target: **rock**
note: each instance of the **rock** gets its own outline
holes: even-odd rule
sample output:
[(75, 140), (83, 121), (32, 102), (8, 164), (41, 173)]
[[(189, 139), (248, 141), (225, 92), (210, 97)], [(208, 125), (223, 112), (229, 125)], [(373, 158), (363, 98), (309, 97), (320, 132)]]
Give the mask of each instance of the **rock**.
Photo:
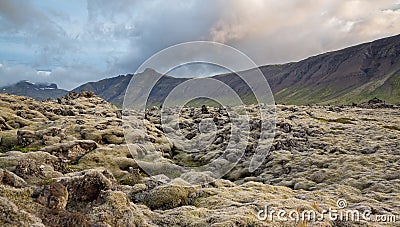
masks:
[(25, 179), (39, 178), (41, 179), (45, 177), (44, 170), (45, 169), (34, 160), (32, 159), (23, 159), (19, 161), (17, 167), (16, 165), (15, 173), (19, 176)]
[(0, 129), (1, 131), (6, 130), (11, 130), (14, 128), (10, 126), (9, 125), (4, 118), (0, 116)]
[(56, 214), (64, 210), (65, 210), (67, 204), (68, 198), (68, 192), (66, 187), (60, 183), (59, 182), (55, 182), (48, 185), (45, 185), (42, 190), (38, 193), (36, 201), (50, 209), (53, 214)]
[(161, 186), (154, 189), (149, 192), (144, 196), (143, 203), (151, 209), (154, 210), (159, 209), (163, 210), (167, 209), (171, 209), (179, 206), (188, 205), (189, 201), (189, 196), (194, 193), (194, 189), (192, 188), (173, 185), (168, 185), (164, 186)]
[(124, 176), (119, 180), (120, 184), (133, 186), (134, 185), (140, 182), (142, 178), (142, 175), (140, 174), (140, 170), (136, 168), (130, 167), (128, 169), (129, 173)]
[(61, 142), (61, 138), (59, 137), (53, 136), (55, 137), (51, 136), (48, 136), (44, 135), (43, 137), (43, 141), (44, 145), (49, 146), (49, 145), (53, 145)]
[(209, 113), (208, 108), (204, 105), (202, 105), (201, 109), (201, 113), (204, 114), (208, 114)]
[[(80, 226), (85, 227), (94, 226), (94, 223), (90, 223), (88, 220), (87, 216), (82, 213), (78, 212), (74, 212), (62, 211), (56, 214), (52, 214), (51, 212), (44, 214), (42, 214), (42, 219), (43, 223), (47, 226)], [(101, 225), (96, 225), (99, 226)]]
[(93, 223), (103, 223), (110, 226), (148, 226), (149, 224), (144, 220), (143, 215), (138, 208), (134, 205), (130, 203), (126, 195), (123, 192), (107, 190), (101, 192), (93, 208), (94, 209), (89, 212), (88, 216)]
[(18, 144), (21, 144), (22, 146), (26, 146), (36, 141), (36, 135), (34, 131), (28, 130), (18, 130), (17, 134), (18, 138)]
[(102, 136), (104, 142), (108, 144), (121, 144), (125, 142), (125, 141), (124, 137), (119, 134), (115, 135), (117, 134), (113, 132), (109, 133), (106, 133), (106, 134)]
[(68, 199), (67, 208), (70, 210), (74, 210), (77, 208), (79, 208), (75, 211), (79, 211), (80, 205), (78, 204), (85, 204), (89, 202), (93, 202), (98, 199), (99, 196), (102, 190), (103, 191), (112, 189), (115, 182), (111, 174), (106, 171), (92, 170), (88, 170), (81, 176), (75, 176), (71, 178), (62, 178), (59, 182), (65, 186), (68, 190)]
[(7, 185), (18, 188), (24, 187), (27, 185), (25, 181), (21, 178), (15, 174), (6, 170), (0, 169), (0, 183), (6, 185)]
[(85, 121), (81, 119), (77, 119), (76, 122), (76, 124), (81, 125), (85, 124)]
[(28, 146), (33, 147), (40, 147), (44, 145), (49, 145), (57, 143), (59, 143), (63, 138), (60, 137), (62, 130), (59, 128), (55, 127), (51, 127), (43, 130), (34, 131), (30, 130), (18, 130), (17, 134), (18, 138), (18, 144), (24, 147)]
[(281, 123), (277, 124), (284, 133), (288, 133), (291, 132), (292, 128), (292, 126), (288, 123)]
[(65, 159), (71, 162), (72, 163), (77, 163), (78, 160), (83, 156), (89, 152), (94, 150), (98, 147), (96, 143), (96, 142), (89, 140), (76, 140), (74, 141), (69, 142), (48, 146), (41, 149), (41, 150)]
[(8, 159), (16, 159), (12, 162), (10, 162), (10, 165), (15, 165), (14, 169), (10, 168), (19, 176), (29, 183), (36, 183), (40, 182), (44, 180), (62, 176), (63, 173), (68, 173), (69, 169), (66, 162), (61, 159), (49, 154), (45, 152), (37, 151), (39, 152), (29, 152), (25, 154), (19, 153), (11, 153)]
[(39, 227), (40, 226), (44, 226), (41, 220), (38, 218), (25, 211), (18, 208), (17, 205), (10, 201), (6, 198), (4, 197), (0, 197), (0, 225), (3, 226), (35, 226)]
[(356, 106), (364, 108), (369, 108), (373, 109), (382, 108), (393, 108), (394, 106), (386, 103), (385, 101), (380, 99), (376, 97), (366, 102), (359, 104), (361, 105), (356, 105)]
[(300, 189), (308, 191), (309, 190), (316, 185), (314, 182), (306, 180), (307, 179), (300, 179), (302, 180), (298, 182), (294, 185), (294, 189), (297, 190), (302, 190)]
[(310, 176), (310, 180), (314, 181), (315, 183), (319, 183), (323, 182), (326, 178), (326, 176), (325, 172), (320, 170), (320, 171), (315, 172)]
[[(95, 96), (87, 98), (76, 93), (60, 99), (58, 103), (53, 101), (39, 102), (21, 97), (0, 94), (0, 135), (1, 139), (0, 168), (0, 196), (17, 207), (10, 209), (1, 203), (1, 209), (17, 210), (9, 215), (17, 220), (28, 216), (39, 221), (17, 221), (11, 225), (27, 226), (42, 223), (47, 226), (212, 226), (282, 225), (282, 223), (258, 221), (255, 213), (267, 204), (294, 210), (336, 208), (336, 199), (344, 196), (352, 207), (369, 207), (376, 214), (393, 213), (398, 215), (400, 203), (395, 199), (399, 192), (398, 130), (393, 126), (398, 125), (398, 109), (384, 108), (377, 109), (343, 106), (277, 106), (276, 128), (273, 122), (267, 122), (267, 133), (260, 133), (261, 119), (256, 106), (228, 107), (229, 115), (214, 107), (206, 107), (208, 114), (202, 114), (201, 108), (190, 107), (164, 109), (169, 113), (179, 113), (179, 120), (165, 119), (171, 124), (167, 127), (161, 125), (159, 108), (146, 111), (146, 119), (133, 112), (132, 121), (123, 125), (116, 108)], [(213, 160), (217, 161), (209, 168), (218, 172), (231, 162), (239, 161), (230, 172), (214, 182), (211, 174), (187, 171), (189, 166), (200, 166)], [(248, 166), (257, 150), (266, 152), (265, 159), (257, 170), (249, 172)], [(243, 113), (249, 114), (252, 131), (248, 137), (239, 138), (234, 135), (246, 125)], [(166, 133), (177, 130), (181, 127), (183, 137), (192, 133), (190, 141), (167, 137)], [(229, 141), (248, 149), (236, 152), (226, 146)], [(127, 131), (128, 144), (120, 144), (124, 135), (122, 130)], [(8, 217), (1, 216), (0, 225), (10, 224)], [(327, 226), (332, 224), (328, 221), (312, 223), (316, 225)], [(274, 137), (270, 152), (267, 137)], [(186, 187), (189, 183), (203, 184), (195, 188)], [(343, 119), (354, 119), (351, 124), (343, 124)], [(91, 141), (79, 145), (81, 139)], [(37, 147), (39, 151), (29, 150)]]
[(376, 153), (379, 149), (379, 146), (377, 146), (373, 148), (365, 148), (360, 151), (362, 154), (367, 154), (367, 155)]
[(81, 137), (85, 140), (91, 140), (96, 142), (97, 143), (101, 143), (103, 138), (102, 135), (102, 133), (97, 130), (83, 129), (85, 130), (80, 131), (80, 133)]

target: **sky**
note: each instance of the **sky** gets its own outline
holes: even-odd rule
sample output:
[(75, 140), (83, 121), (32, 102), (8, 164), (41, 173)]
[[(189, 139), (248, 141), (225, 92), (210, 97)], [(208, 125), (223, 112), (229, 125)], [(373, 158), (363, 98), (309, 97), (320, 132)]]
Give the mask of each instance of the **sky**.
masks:
[[(310, 56), (389, 36), (400, 34), (400, 0), (293, 0), (289, 1), (273, 0), (117, 0), (0, 0), (0, 86), (8, 85), (22, 80), (53, 83), (64, 89), (71, 89), (83, 83), (133, 72), (148, 58), (159, 51), (172, 45), (190, 41), (214, 41), (229, 45), (245, 53), (258, 65), (277, 64), (300, 60)], [(205, 69), (193, 73), (194, 77), (214, 73)]]

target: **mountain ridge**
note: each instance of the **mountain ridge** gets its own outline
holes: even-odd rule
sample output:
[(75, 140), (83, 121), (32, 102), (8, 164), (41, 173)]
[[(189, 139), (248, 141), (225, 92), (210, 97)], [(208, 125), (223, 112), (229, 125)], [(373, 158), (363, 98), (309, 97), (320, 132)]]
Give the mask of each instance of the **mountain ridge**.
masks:
[(13, 85), (5, 86), (0, 88), (0, 93), (7, 93), (16, 95), (25, 96), (31, 97), (37, 100), (41, 101), (52, 98), (58, 98), (63, 96), (67, 94), (68, 92), (69, 91), (63, 89), (59, 89), (57, 85), (53, 83), (32, 83), (26, 80), (22, 80)]
[[(258, 68), (245, 70), (245, 72), (260, 69), (267, 80), (277, 103), (302, 105), (309, 104), (320, 104), (324, 105), (335, 104), (347, 104), (364, 102), (373, 98), (377, 97), (393, 104), (400, 104), (400, 35), (388, 37), (308, 57), (303, 60), (284, 64), (259, 66)], [(85, 90), (91, 90), (97, 95), (118, 106), (122, 105), (127, 86), (134, 75), (129, 74), (100, 80), (96, 82), (88, 82), (72, 90), (78, 92)], [(156, 85), (151, 94), (149, 102), (156, 105), (161, 104), (167, 95), (174, 87), (190, 78), (176, 78), (164, 75)], [(251, 90), (235, 73), (226, 73), (210, 77), (227, 84), (244, 99), (248, 104), (255, 100)], [(159, 73), (153, 70), (149, 69), (142, 73)]]

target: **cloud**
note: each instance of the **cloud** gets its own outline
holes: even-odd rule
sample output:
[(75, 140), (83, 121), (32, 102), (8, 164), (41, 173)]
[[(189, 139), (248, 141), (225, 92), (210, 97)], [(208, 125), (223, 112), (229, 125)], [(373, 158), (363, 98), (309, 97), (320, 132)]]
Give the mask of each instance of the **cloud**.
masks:
[(0, 87), (10, 85), (22, 80), (27, 80), (33, 82), (52, 83), (56, 83), (61, 88), (68, 89), (72, 89), (86, 82), (91, 81), (96, 81), (100, 78), (108, 76), (103, 74), (99, 69), (85, 65), (68, 65), (61, 67), (57, 67), (50, 71), (36, 70), (36, 69), (26, 65), (16, 64), (6, 65), (8, 64), (0, 64)]
[[(118, 11), (123, 15), (130, 13), (133, 15), (130, 20), (119, 21), (122, 23), (114, 27), (130, 28), (129, 32), (120, 32), (120, 30), (114, 30), (112, 36), (116, 37), (116, 34), (123, 34), (128, 41), (128, 51), (117, 57), (111, 63), (110, 68), (128, 72), (134, 72), (140, 64), (141, 64), (149, 57), (159, 51), (172, 45), (184, 42), (198, 40), (209, 40), (209, 33), (210, 29), (219, 17), (218, 11), (221, 7), (219, 1), (205, 0), (183, 1), (168, 1), (153, 0), (149, 1), (136, 1), (135, 4), (126, 6), (125, 11)], [(112, 13), (113, 8), (104, 15), (113, 18), (116, 12)], [(101, 11), (88, 7), (97, 12)], [(103, 7), (103, 5), (95, 5), (98, 7)]]
[[(109, 75), (105, 75), (101, 70), (95, 67), (82, 64), (84, 65), (69, 65), (55, 68), (51, 73), (49, 77), (51, 78), (48, 82), (56, 83), (57, 84), (61, 84), (63, 88), (70, 89), (74, 88), (86, 82), (99, 80), (101, 78), (109, 77)], [(64, 78), (68, 78), (67, 80)]]
[(9, 35), (16, 37), (23, 41), (26, 46), (35, 49), (37, 56), (32, 64), (39, 65), (48, 64), (52, 60), (56, 59), (63, 55), (67, 51), (73, 51), (74, 46), (64, 29), (43, 12), (33, 7), (29, 1), (15, 0), (2, 0), (0, 3), (0, 21), (1, 35)]
[[(157, 0), (122, 0), (118, 1), (98, 0), (77, 1), (61, 0), (56, 3), (50, 0), (33, 1), (13, 0), (1, 0), (0, 6), (0, 61), (4, 65), (0, 69), (0, 85), (22, 79), (27, 79), (38, 82), (56, 82), (61, 87), (71, 89), (81, 83), (127, 73), (133, 73), (148, 57), (169, 46), (183, 42), (199, 40), (209, 40), (221, 42), (232, 46), (242, 51), (250, 57), (259, 65), (278, 63), (300, 60), (313, 55), (400, 33), (400, 2), (393, 0), (370, 1), (366, 0), (326, 0), (322, 1), (302, 0), (285, 1), (277, 0), (195, 0), (189, 1), (173, 0), (169, 1)], [(195, 70), (194, 75), (202, 75), (207, 72), (213, 74), (212, 69), (201, 67), (189, 67), (180, 69), (179, 76), (188, 71)], [(37, 73), (37, 68), (53, 70), (47, 78)]]
[(396, 23), (400, 18), (400, 14), (390, 9), (397, 5), (396, 1), (336, 0), (317, 1), (305, 0), (288, 1), (268, 0), (264, 1), (258, 0), (251, 1), (237, 0), (221, 11), (221, 19), (211, 28), (210, 39), (232, 45), (247, 52), (258, 64), (277, 63), (299, 60), (311, 55), (337, 49), (382, 37), (398, 34), (400, 30), (400, 23)]
[(1, 64), (0, 70), (1, 80), (0, 86), (3, 86), (12, 84), (18, 81), (25, 80), (33, 81), (37, 81), (39, 75), (37, 75), (36, 70), (35, 70), (28, 66), (21, 65), (17, 65), (9, 66), (5, 64)]

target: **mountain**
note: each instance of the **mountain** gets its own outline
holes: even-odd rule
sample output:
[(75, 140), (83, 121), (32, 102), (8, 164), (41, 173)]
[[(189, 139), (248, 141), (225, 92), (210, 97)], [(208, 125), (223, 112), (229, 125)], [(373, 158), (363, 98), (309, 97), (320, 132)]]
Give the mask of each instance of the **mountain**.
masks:
[[(268, 81), (273, 92), (277, 103), (294, 104), (347, 104), (364, 102), (376, 97), (394, 104), (400, 103), (400, 35), (398, 35), (358, 45), (340, 50), (313, 56), (301, 61), (278, 65), (269, 65), (259, 67)], [(73, 91), (92, 90), (98, 95), (116, 104), (122, 104), (124, 92), (133, 75), (127, 75), (89, 83), (79, 87)], [(212, 77), (230, 85), (241, 97), (250, 102), (255, 99), (251, 96), (251, 91), (235, 73), (229, 73)], [(161, 102), (166, 95), (173, 87), (187, 79), (164, 76), (152, 92), (151, 101)], [(150, 73), (158, 73), (154, 71)]]
[[(342, 104), (361, 103), (376, 97), (389, 103), (396, 104), (400, 103), (400, 35), (397, 35), (335, 51), (313, 56), (298, 62), (276, 65), (268, 65), (259, 67), (268, 81), (277, 103), (304, 105), (308, 104)], [(84, 90), (94, 91), (97, 95), (118, 106), (122, 105), (126, 89), (133, 75), (128, 74), (84, 84), (74, 89), (74, 93)], [(13, 86), (3, 88), (2, 92), (29, 96), (40, 99), (51, 97), (57, 97), (67, 91), (57, 89), (52, 90), (39, 88), (35, 85), (25, 81)], [(176, 78), (164, 75), (156, 85), (150, 94), (149, 103), (158, 105), (162, 103), (169, 92), (176, 86), (190, 78)], [(233, 72), (212, 77), (227, 84), (248, 104), (255, 101), (251, 89)], [(142, 73), (134, 76), (141, 76), (141, 74), (149, 74), (160, 75), (155, 70), (147, 69)], [(251, 73), (254, 69), (250, 69), (244, 73)]]
[(72, 90), (74, 92), (79, 92), (83, 90), (89, 91), (93, 91), (97, 95), (110, 102), (119, 105), (121, 105), (123, 102), (125, 91), (133, 75), (129, 74), (127, 75), (121, 75), (116, 77), (104, 79), (96, 82), (92, 82), (86, 83)]
[(56, 84), (52, 83), (53, 84), (39, 83), (32, 83), (28, 81), (21, 81), (13, 85), (7, 86), (0, 88), (0, 93), (5, 93), (23, 96), (26, 96), (31, 97), (37, 100), (45, 100), (51, 98), (56, 98), (61, 97), (68, 93), (68, 91), (67, 90), (59, 89)]
[[(83, 90), (89, 90), (95, 92), (95, 94), (112, 103), (118, 106), (122, 105), (124, 98), (126, 89), (133, 75), (129, 74), (127, 75), (121, 75), (117, 77), (105, 79), (101, 80), (97, 82), (90, 82), (82, 85), (72, 90), (74, 92), (79, 92)], [(173, 88), (187, 79), (185, 78), (175, 78), (164, 74), (156, 84), (150, 95), (149, 102), (155, 105), (158, 105), (162, 103), (164, 99)], [(160, 74), (154, 70), (150, 69), (146, 69), (145, 71), (136, 75), (136, 76), (140, 76), (149, 75), (159, 76)]]
[(278, 66), (265, 66), (261, 68), (269, 82), (274, 93), (277, 101), (282, 103), (299, 104), (315, 103), (326, 104), (345, 104), (353, 102), (362, 102), (376, 97), (396, 104), (400, 102), (400, 35), (382, 39), (372, 42), (362, 44), (337, 51), (327, 53), (311, 57), (302, 61)]

